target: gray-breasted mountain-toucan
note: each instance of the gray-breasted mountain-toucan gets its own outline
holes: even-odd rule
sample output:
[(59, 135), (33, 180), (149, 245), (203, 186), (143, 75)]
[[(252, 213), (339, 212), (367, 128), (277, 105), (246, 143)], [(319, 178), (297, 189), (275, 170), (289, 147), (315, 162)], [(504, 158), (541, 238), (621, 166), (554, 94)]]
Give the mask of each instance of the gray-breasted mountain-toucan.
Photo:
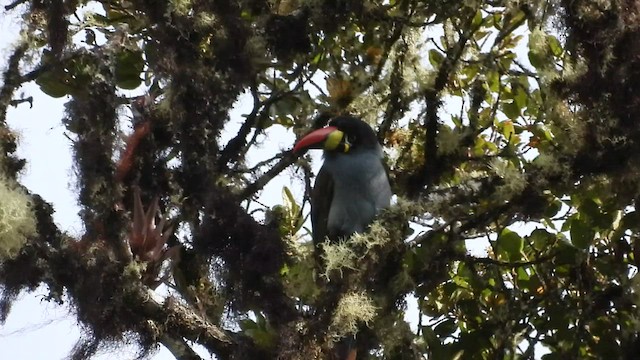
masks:
[(316, 130), (303, 137), (294, 147), (293, 152), (300, 152), (307, 149), (324, 149), (324, 162), (318, 174), (311, 196), (311, 215), (313, 231), (313, 241), (316, 246), (328, 237), (332, 241), (365, 231), (380, 210), (389, 206), (392, 194), (387, 174), (382, 159), (383, 153), (375, 133), (368, 124), (357, 118), (350, 116), (339, 116), (329, 121), (328, 126)]
[[(355, 233), (361, 233), (365, 231), (379, 211), (389, 206), (392, 194), (387, 174), (382, 159), (382, 149), (372, 128), (360, 119), (350, 116), (339, 116), (329, 121), (328, 126), (316, 130), (303, 137), (294, 147), (293, 151), (298, 153), (308, 149), (324, 149), (324, 162), (317, 176), (311, 196), (312, 237), (316, 249), (327, 237), (332, 243)], [(332, 359), (356, 359), (355, 336), (336, 343)]]

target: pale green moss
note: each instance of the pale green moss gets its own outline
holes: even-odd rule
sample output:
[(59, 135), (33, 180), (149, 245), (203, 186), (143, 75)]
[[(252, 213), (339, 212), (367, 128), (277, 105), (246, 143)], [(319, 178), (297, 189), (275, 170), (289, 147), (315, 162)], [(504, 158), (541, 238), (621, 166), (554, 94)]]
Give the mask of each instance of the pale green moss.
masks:
[(514, 196), (519, 194), (523, 191), (527, 184), (524, 174), (510, 162), (499, 158), (493, 158), (489, 165), (491, 169), (498, 176), (503, 179), (503, 184), (496, 189), (496, 197), (503, 201), (508, 201)]
[(321, 274), (328, 279), (331, 273), (336, 270), (342, 275), (344, 268), (352, 269), (356, 269), (355, 263), (357, 256), (349, 244), (344, 240), (341, 241), (334, 243), (327, 241), (321, 244), (323, 251), (323, 257), (326, 265), (324, 273)]
[(36, 222), (29, 196), (2, 177), (0, 177), (0, 260), (5, 259), (9, 259), (15, 257), (20, 249), (26, 242), (28, 238), (36, 235)]
[(218, 21), (215, 15), (215, 14), (203, 11), (196, 14), (195, 15), (195, 23), (197, 27), (202, 28), (211, 27), (215, 26)]
[(174, 1), (170, 1), (171, 9), (172, 7), (173, 11), (179, 15), (186, 16), (190, 14), (193, 8), (193, 3), (189, 0), (172, 0)]
[(372, 224), (367, 232), (363, 234), (357, 233), (346, 239), (334, 243), (327, 241), (321, 244), (323, 251), (323, 256), (325, 263), (325, 270), (321, 275), (329, 279), (332, 273), (336, 270), (342, 277), (344, 269), (358, 270), (357, 261), (366, 258), (372, 258), (376, 254), (370, 250), (377, 246), (382, 246), (390, 241), (389, 231), (377, 221)]
[(423, 65), (427, 60), (423, 56), (428, 53), (424, 48), (424, 40), (422, 31), (416, 28), (408, 31), (403, 37), (404, 43), (400, 48), (406, 45), (406, 52), (402, 77), (403, 79), (401, 92), (404, 97), (412, 97), (416, 92), (420, 92), (431, 88), (435, 85), (435, 81), (437, 72)]
[(315, 262), (313, 258), (312, 245), (308, 242), (303, 245), (308, 248), (303, 255), (291, 255), (295, 262), (289, 266), (285, 264), (280, 271), (281, 276), (283, 277), (285, 289), (288, 295), (305, 300), (309, 299), (313, 299), (317, 297), (320, 291), (314, 279), (316, 273)]
[(390, 209), (385, 210), (385, 214), (389, 214), (386, 216), (397, 216), (403, 218), (409, 218), (426, 213), (430, 209), (428, 205), (423, 201), (414, 201), (406, 199), (407, 198), (398, 197), (394, 205), (389, 208)]
[(455, 131), (447, 126), (442, 126), (437, 138), (438, 148), (438, 155), (447, 155), (459, 153), (461, 148), (460, 143), (462, 138), (460, 133)]
[(340, 300), (336, 308), (332, 321), (331, 327), (333, 337), (338, 339), (350, 334), (356, 334), (358, 330), (358, 325), (362, 323), (367, 324), (376, 316), (376, 307), (371, 298), (367, 296), (364, 292), (352, 292), (344, 295)]
[(555, 155), (546, 153), (542, 153), (535, 158), (534, 162), (539, 168), (542, 173), (549, 176), (571, 172), (567, 164), (561, 162)]
[(440, 192), (435, 192), (428, 194), (426, 201), (430, 213), (439, 216), (443, 216), (447, 214), (451, 214), (452, 210), (454, 207), (453, 203), (455, 199), (454, 195), (448, 191), (442, 191)]
[(360, 258), (364, 257), (368, 251), (377, 246), (382, 246), (389, 241), (389, 234), (386, 228), (381, 225), (377, 220), (376, 222), (372, 223), (368, 232), (364, 234), (357, 233), (351, 236), (350, 240), (353, 245), (351, 246), (360, 246), (368, 250), (363, 254), (361, 254)]
[(139, 279), (141, 278), (143, 273), (146, 271), (148, 263), (146, 262), (132, 261), (126, 266), (125, 266), (123, 274), (124, 274), (126, 278), (132, 278)]
[[(352, 84), (355, 97), (348, 108), (351, 112), (359, 114), (367, 123), (375, 124), (382, 115), (380, 111), (380, 105), (389, 101), (391, 88), (392, 78), (397, 76), (395, 67), (398, 62), (399, 57), (402, 57), (402, 65), (400, 69), (400, 82), (399, 91), (403, 98), (410, 98), (417, 92), (421, 92), (428, 88), (433, 87), (435, 79), (435, 72), (422, 66), (422, 56), (424, 52), (422, 33), (417, 30), (407, 30), (403, 35), (403, 41), (401, 45), (394, 46), (388, 50), (387, 58), (384, 63), (371, 65), (368, 71), (359, 71), (353, 74)], [(383, 66), (383, 70), (378, 80), (371, 84), (371, 77), (379, 65)], [(385, 51), (380, 46), (380, 52)]]
[(547, 52), (548, 41), (546, 35), (543, 30), (539, 28), (535, 28), (529, 35), (529, 47), (532, 52), (540, 53), (541, 54)]

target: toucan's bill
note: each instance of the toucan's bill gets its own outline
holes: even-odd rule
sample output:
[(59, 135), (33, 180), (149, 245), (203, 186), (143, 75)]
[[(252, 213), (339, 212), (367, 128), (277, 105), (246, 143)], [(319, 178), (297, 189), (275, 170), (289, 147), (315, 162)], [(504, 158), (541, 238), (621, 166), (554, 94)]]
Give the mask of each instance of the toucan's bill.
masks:
[(312, 148), (319, 148), (330, 151), (349, 152), (350, 145), (346, 139), (345, 134), (335, 126), (327, 126), (312, 132), (303, 137), (300, 141), (297, 142), (292, 151), (296, 153)]

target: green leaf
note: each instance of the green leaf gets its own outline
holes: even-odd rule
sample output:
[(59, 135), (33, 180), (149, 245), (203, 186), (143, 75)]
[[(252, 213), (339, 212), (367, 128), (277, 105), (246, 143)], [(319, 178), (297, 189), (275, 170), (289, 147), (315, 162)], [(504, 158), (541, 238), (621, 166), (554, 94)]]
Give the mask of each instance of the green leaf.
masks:
[(521, 113), (521, 110), (519, 106), (514, 102), (502, 102), (501, 105), (502, 110), (509, 119), (515, 119), (519, 117)]
[(252, 13), (248, 10), (243, 10), (240, 15), (240, 18), (244, 20), (248, 21), (252, 19)]
[(536, 124), (535, 126), (531, 127), (530, 126), (530, 131), (535, 135), (541, 139), (544, 140), (549, 141), (553, 139), (553, 136), (549, 129), (544, 125), (540, 124)]
[(547, 42), (551, 51), (554, 56), (558, 57), (562, 55), (563, 51), (563, 50), (562, 46), (560, 42), (555, 36), (551, 35), (547, 35)]
[[(276, 124), (280, 125), (284, 127), (289, 128), (293, 127), (295, 124), (295, 122), (293, 118), (289, 116), (283, 116), (271, 115), (275, 118), (274, 119), (273, 123)], [(262, 126), (262, 129), (266, 129), (271, 125), (267, 123)]]
[(290, 212), (295, 214), (299, 211), (299, 207), (295, 200), (295, 198), (292, 193), (290, 189), (286, 186), (284, 186), (282, 190), (283, 194), (283, 197), (284, 205)]
[(601, 215), (600, 206), (593, 199), (589, 198), (588, 198), (581, 201), (579, 207), (579, 212), (584, 215), (586, 215), (588, 219), (589, 218), (593, 219), (599, 217), (600, 213)]
[(544, 229), (534, 229), (528, 238), (535, 250), (541, 251), (547, 249), (551, 246), (556, 242), (556, 236), (550, 233)]
[(578, 248), (585, 249), (589, 248), (592, 244), (594, 239), (595, 234), (595, 230), (588, 224), (582, 219), (577, 217), (573, 217), (570, 221), (570, 229), (571, 243)]
[(528, 281), (530, 278), (530, 276), (527, 272), (523, 267), (519, 267), (517, 270), (517, 280), (520, 281)]
[(490, 71), (486, 76), (488, 86), (490, 91), (492, 92), (496, 92), (499, 90), (500, 86), (500, 74), (496, 71)]
[(451, 120), (456, 127), (457, 128), (462, 128), (463, 125), (462, 120), (460, 117), (461, 116), (453, 115), (451, 116)]
[(146, 42), (144, 45), (144, 57), (148, 63), (150, 67), (153, 67), (153, 65), (157, 64), (160, 59), (162, 58), (162, 54), (158, 46), (155, 42)]
[(434, 330), (427, 326), (422, 326), (422, 337), (429, 349), (432, 354), (441, 353), (443, 350), (443, 345), (441, 341), (436, 334)]
[(633, 210), (635, 211), (631, 211), (623, 216), (620, 227), (627, 229), (637, 229), (640, 225), (640, 212)]
[(314, 65), (315, 65), (319, 64), (324, 57), (322, 52), (320, 52), (314, 56), (310, 63)]
[(517, 106), (521, 109), (525, 108), (527, 105), (529, 97), (526, 91), (522, 87), (518, 86), (515, 90), (514, 101)]
[(286, 264), (284, 264), (281, 268), (279, 272), (280, 275), (283, 276), (283, 277), (288, 275), (290, 270), (289, 266)]
[(502, 26), (503, 13), (499, 12), (495, 12), (492, 16), (492, 25), (501, 30)]
[(546, 208), (543, 213), (544, 217), (549, 218), (550, 218), (554, 216), (561, 210), (563, 202), (558, 199), (552, 199), (548, 204)]
[(515, 130), (513, 122), (509, 120), (501, 122), (501, 130), (502, 134), (505, 138), (506, 139), (512, 139), (513, 135), (515, 134)]
[(473, 33), (473, 35), (474, 39), (479, 42), (483, 40), (487, 35), (492, 34), (488, 31), (480, 30)]
[(450, 318), (438, 324), (434, 329), (435, 334), (436, 334), (441, 337), (447, 336), (453, 333), (457, 328), (456, 322), (454, 318)]
[(624, 216), (620, 210), (615, 212), (614, 220), (612, 226), (612, 231), (610, 232), (608, 237), (610, 241), (617, 241), (621, 239), (624, 235), (627, 229), (624, 225)]
[(63, 77), (58, 76), (54, 73), (49, 71), (43, 73), (37, 77), (36, 82), (44, 93), (52, 97), (57, 98), (62, 97), (71, 93), (72, 89), (66, 82)]
[(511, 66), (512, 65), (514, 60), (515, 60), (515, 54), (511, 53), (506, 53), (505, 55), (500, 57), (499, 62), (500, 66), (503, 71), (507, 71)]
[(255, 312), (256, 320), (255, 322), (250, 319), (246, 319), (239, 321), (239, 327), (243, 330), (244, 334), (252, 338), (255, 344), (264, 349), (269, 349), (276, 345), (276, 334), (272, 330), (270, 326), (262, 314)]
[(282, 190), (283, 205), (281, 206), (283, 211), (283, 218), (280, 224), (280, 231), (282, 235), (294, 235), (304, 225), (304, 219), (301, 214), (300, 207), (296, 201), (292, 193), (288, 187), (284, 186)]
[(534, 51), (529, 51), (528, 54), (528, 58), (532, 66), (533, 66), (537, 69), (540, 69), (544, 67), (546, 63), (544, 56)]
[(440, 51), (435, 49), (431, 49), (430, 51), (429, 49), (429, 60), (432, 66), (436, 68), (438, 68), (444, 60), (444, 56)]
[(543, 294), (545, 292), (545, 288), (540, 280), (540, 278), (534, 272), (529, 278), (523, 285), (529, 292), (535, 293), (539, 295)]
[(498, 248), (504, 251), (507, 255), (510, 260), (517, 260), (521, 259), (524, 246), (524, 241), (522, 237), (516, 233), (506, 228), (499, 234), (497, 241)]
[(525, 12), (521, 10), (519, 10), (514, 14), (513, 15), (508, 24), (513, 24), (522, 21), (526, 16)]
[(115, 73), (116, 83), (118, 87), (131, 90), (137, 88), (142, 82), (141, 73), (144, 68), (144, 60), (142, 55), (142, 51), (138, 50), (134, 51), (134, 50), (127, 49), (118, 54), (115, 67)]
[(478, 10), (475, 15), (472, 21), (472, 27), (475, 28), (479, 28), (481, 25), (483, 21), (482, 12), (479, 10)]
[(249, 319), (243, 319), (238, 322), (239, 326), (240, 326), (241, 330), (246, 331), (248, 330), (257, 328), (259, 326), (253, 320)]

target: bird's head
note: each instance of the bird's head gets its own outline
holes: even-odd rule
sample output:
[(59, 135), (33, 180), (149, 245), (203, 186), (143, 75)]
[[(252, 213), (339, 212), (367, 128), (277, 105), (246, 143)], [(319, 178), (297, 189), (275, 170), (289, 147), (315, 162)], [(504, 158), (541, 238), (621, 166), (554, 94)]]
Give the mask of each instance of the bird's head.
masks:
[(378, 145), (375, 133), (369, 125), (363, 121), (357, 118), (349, 116), (340, 116), (329, 121), (328, 125), (322, 128), (313, 131), (305, 136), (297, 142), (293, 149), (294, 153), (300, 153), (308, 149), (322, 149), (328, 152), (346, 153), (360, 149), (370, 148), (373, 149), (378, 147)]

